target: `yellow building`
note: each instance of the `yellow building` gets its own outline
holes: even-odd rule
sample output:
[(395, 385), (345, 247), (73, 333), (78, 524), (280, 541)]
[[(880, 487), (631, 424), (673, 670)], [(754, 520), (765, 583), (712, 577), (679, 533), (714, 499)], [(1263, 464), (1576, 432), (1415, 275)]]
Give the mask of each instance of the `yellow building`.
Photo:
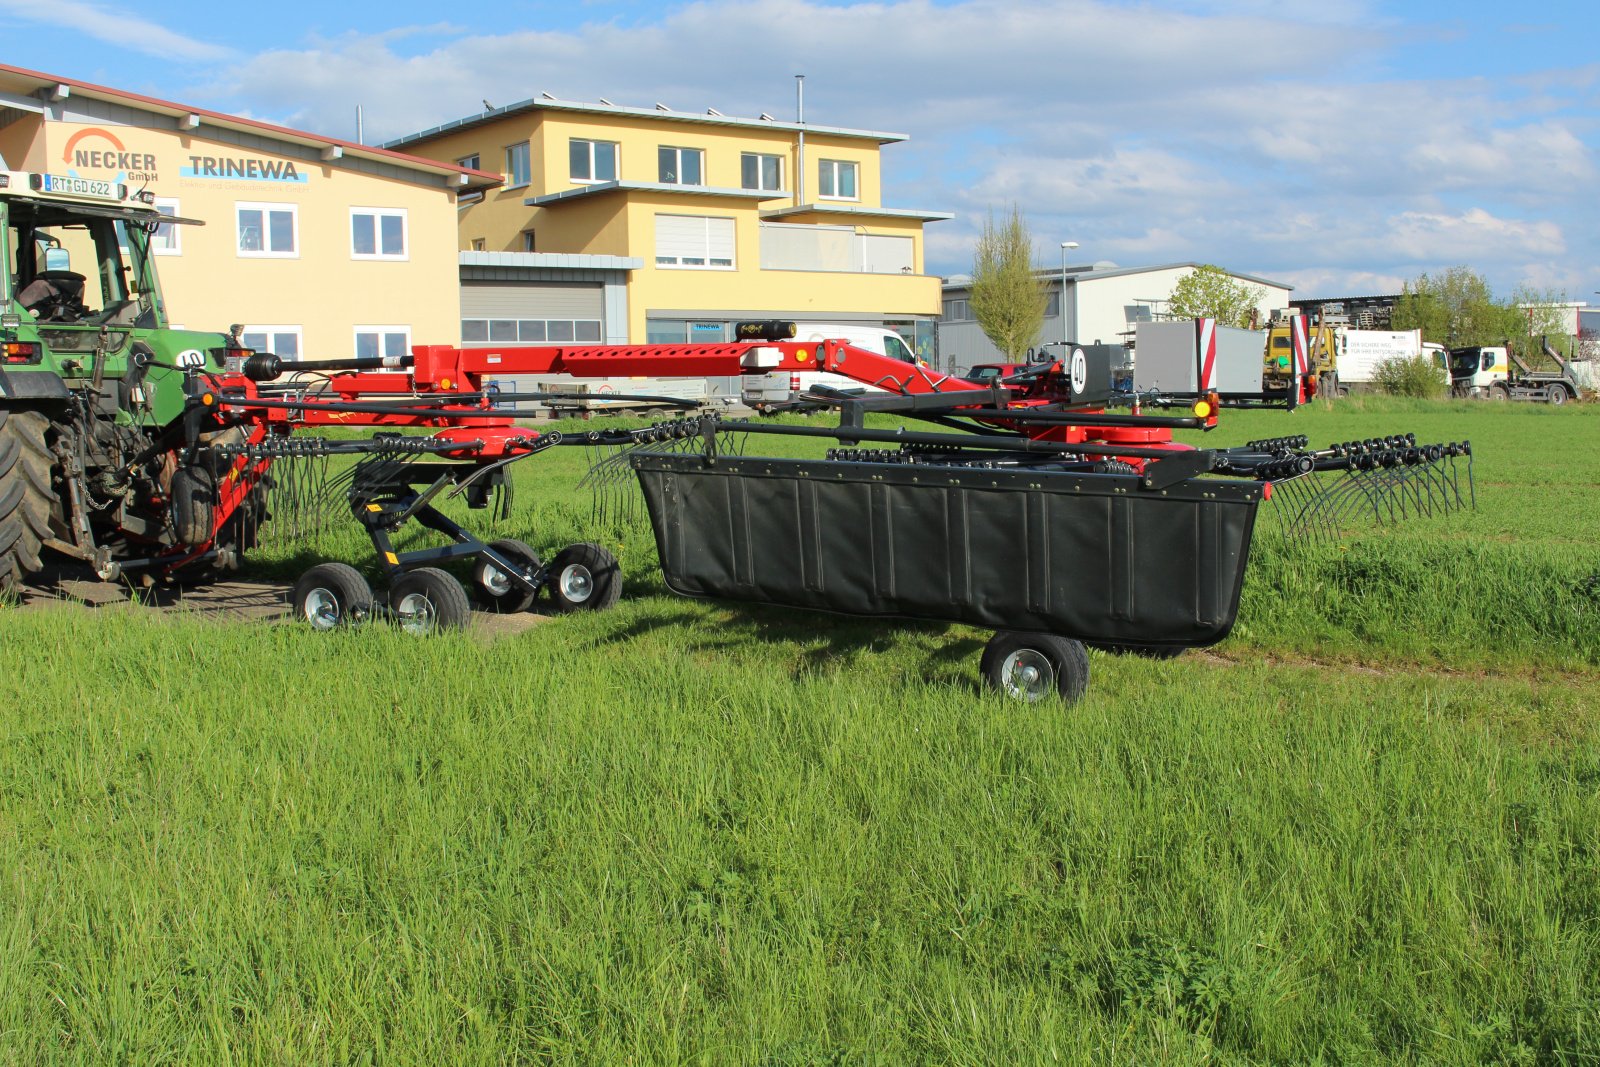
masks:
[(479, 195), (499, 181), (496, 175), (0, 64), (0, 154), (7, 169), (73, 174), (149, 188), (162, 212), (206, 224), (164, 226), (154, 241), (169, 312), (176, 325), (221, 330), (242, 323), (247, 342), (285, 356), (326, 358), (402, 352), (415, 343), (460, 343), (456, 217), (458, 194)]
[[(463, 254), (463, 336), (466, 342), (512, 340), (519, 319), (536, 335), (543, 320), (602, 306), (602, 285), (591, 278), (585, 290), (562, 291), (558, 270), (564, 256), (576, 271), (600, 264), (625, 276), (625, 323), (585, 320), (587, 332), (612, 340), (664, 342), (729, 339), (731, 322), (752, 317), (881, 324), (896, 328), (924, 354), (932, 354), (940, 305), (939, 278), (923, 273), (923, 224), (950, 214), (883, 207), (881, 147), (905, 140), (905, 135), (695, 113), (541, 99), (500, 107), (389, 142), (384, 146), (503, 175), (502, 186), (461, 202), (458, 231)], [(492, 262), (499, 273), (485, 286), (466, 272)]]

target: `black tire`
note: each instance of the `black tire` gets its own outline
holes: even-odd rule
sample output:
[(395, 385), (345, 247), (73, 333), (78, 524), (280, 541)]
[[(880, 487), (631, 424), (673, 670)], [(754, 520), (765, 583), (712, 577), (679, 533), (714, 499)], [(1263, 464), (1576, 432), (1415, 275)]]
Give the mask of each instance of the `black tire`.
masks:
[(0, 592), (11, 592), (42, 567), (41, 552), (44, 540), (51, 536), (51, 517), (59, 508), (50, 477), (55, 461), (47, 443), (48, 419), (41, 413), (33, 411), (11, 411), (0, 409)]
[(1058, 635), (1001, 631), (996, 633), (985, 648), (980, 664), (981, 675), (990, 687), (1013, 698), (1034, 702), (1054, 694), (1069, 704), (1075, 702), (1086, 693), (1089, 682), (1089, 665), (1087, 651), (1082, 642)]
[(338, 562), (326, 562), (315, 566), (303, 574), (294, 586), (292, 600), (294, 616), (319, 631), (329, 631), (343, 627), (359, 625), (371, 616), (373, 596), (365, 578), (351, 566)]
[(179, 542), (186, 545), (198, 545), (211, 540), (214, 534), (214, 518), (216, 501), (215, 480), (210, 471), (198, 466), (179, 468), (172, 476), (170, 495), (174, 534)]
[[(473, 573), (473, 581), (479, 603), (496, 613), (513, 614), (526, 611), (536, 598), (537, 590), (527, 591), (514, 583), (501, 569), (484, 556), (478, 556)], [(511, 561), (536, 570), (540, 564), (538, 556), (530, 546), (516, 539), (502, 539), (490, 542), (489, 547)]]
[(390, 608), (400, 626), (409, 633), (420, 636), (466, 627), (471, 615), (471, 607), (466, 592), (453, 576), (437, 568), (424, 567), (406, 572), (393, 584), (389, 596)]
[(550, 565), (547, 582), (556, 609), (562, 612), (585, 610), (603, 610), (611, 607), (620, 599), (622, 585), (619, 568), (615, 557), (603, 547), (592, 543), (580, 543), (569, 546), (558, 553)]
[(1186, 651), (1185, 646), (1164, 646), (1098, 642), (1088, 642), (1088, 647), (1115, 655), (1133, 655), (1156, 660), (1167, 660), (1176, 658)]
[(1489, 400), (1495, 402), (1506, 402), (1509, 398), (1509, 394), (1508, 389), (1503, 386), (1498, 385), (1494, 385), (1489, 388), (1488, 395)]
[(1547, 389), (1547, 402), (1554, 406), (1559, 406), (1563, 405), (1570, 399), (1566, 387), (1562, 384), (1558, 383), (1554, 383)]

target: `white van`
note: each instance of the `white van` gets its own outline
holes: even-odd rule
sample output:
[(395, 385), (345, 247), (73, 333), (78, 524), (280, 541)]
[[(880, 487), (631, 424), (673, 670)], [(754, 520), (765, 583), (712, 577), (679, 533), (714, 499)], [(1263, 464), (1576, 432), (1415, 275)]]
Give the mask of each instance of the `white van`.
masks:
[[(741, 398), (745, 405), (760, 411), (774, 411), (794, 407), (799, 393), (818, 385), (841, 391), (860, 393), (886, 391), (842, 375), (824, 371), (779, 371), (762, 375), (746, 375), (743, 379)], [(921, 363), (899, 333), (888, 328), (855, 324), (797, 323), (794, 338), (782, 344), (814, 344), (826, 340), (835, 340), (913, 365)]]

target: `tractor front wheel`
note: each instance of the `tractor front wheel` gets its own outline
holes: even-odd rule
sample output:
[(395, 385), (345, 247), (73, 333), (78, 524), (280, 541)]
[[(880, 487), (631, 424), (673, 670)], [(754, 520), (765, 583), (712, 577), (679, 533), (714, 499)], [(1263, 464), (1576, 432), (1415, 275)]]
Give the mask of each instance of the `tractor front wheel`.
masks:
[(326, 562), (312, 567), (295, 584), (292, 596), (294, 616), (310, 624), (315, 631), (327, 631), (359, 624), (371, 616), (372, 594), (366, 579), (353, 567), (340, 562)]
[(608, 550), (594, 543), (579, 543), (565, 548), (554, 557), (549, 570), (548, 584), (555, 607), (562, 612), (584, 610), (603, 610), (614, 605), (621, 596), (621, 580), (617, 560)]
[(980, 663), (981, 674), (989, 686), (1013, 698), (1034, 702), (1054, 695), (1069, 703), (1078, 701), (1087, 691), (1089, 680), (1089, 662), (1084, 643), (1060, 635), (1002, 631), (995, 634), (986, 647)]
[(51, 473), (54, 463), (46, 438), (49, 422), (45, 415), (34, 411), (15, 411), (0, 409), (0, 592), (10, 592), (43, 566), (40, 554), (44, 540), (50, 536), (50, 519), (57, 506), (51, 483)]
[(463, 627), (470, 621), (471, 607), (465, 591), (453, 576), (437, 568), (425, 567), (406, 572), (392, 586), (389, 598), (391, 609), (405, 632), (420, 636)]

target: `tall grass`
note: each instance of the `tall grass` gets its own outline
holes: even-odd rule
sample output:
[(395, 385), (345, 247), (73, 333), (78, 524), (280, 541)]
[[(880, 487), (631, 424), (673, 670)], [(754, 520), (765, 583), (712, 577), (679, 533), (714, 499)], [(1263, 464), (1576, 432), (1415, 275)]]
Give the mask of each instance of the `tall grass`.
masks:
[(1094, 658), (1099, 684), (1077, 709), (1023, 708), (977, 693), (943, 654), (977, 637), (923, 629), (906, 640), (859, 633), (839, 656), (813, 659), (814, 636), (716, 612), (685, 620), (656, 602), (559, 622), (489, 645), (461, 635), (420, 643), (385, 630), (323, 637), (296, 629), (54, 611), (6, 617), (5, 679), (8, 714), (0, 749), (0, 1059), (16, 1062), (851, 1062), (1068, 1060), (1534, 1062), (1599, 1054), (1600, 811), (1591, 678), (1560, 688), (1522, 680), (1419, 679), (1291, 667)]

